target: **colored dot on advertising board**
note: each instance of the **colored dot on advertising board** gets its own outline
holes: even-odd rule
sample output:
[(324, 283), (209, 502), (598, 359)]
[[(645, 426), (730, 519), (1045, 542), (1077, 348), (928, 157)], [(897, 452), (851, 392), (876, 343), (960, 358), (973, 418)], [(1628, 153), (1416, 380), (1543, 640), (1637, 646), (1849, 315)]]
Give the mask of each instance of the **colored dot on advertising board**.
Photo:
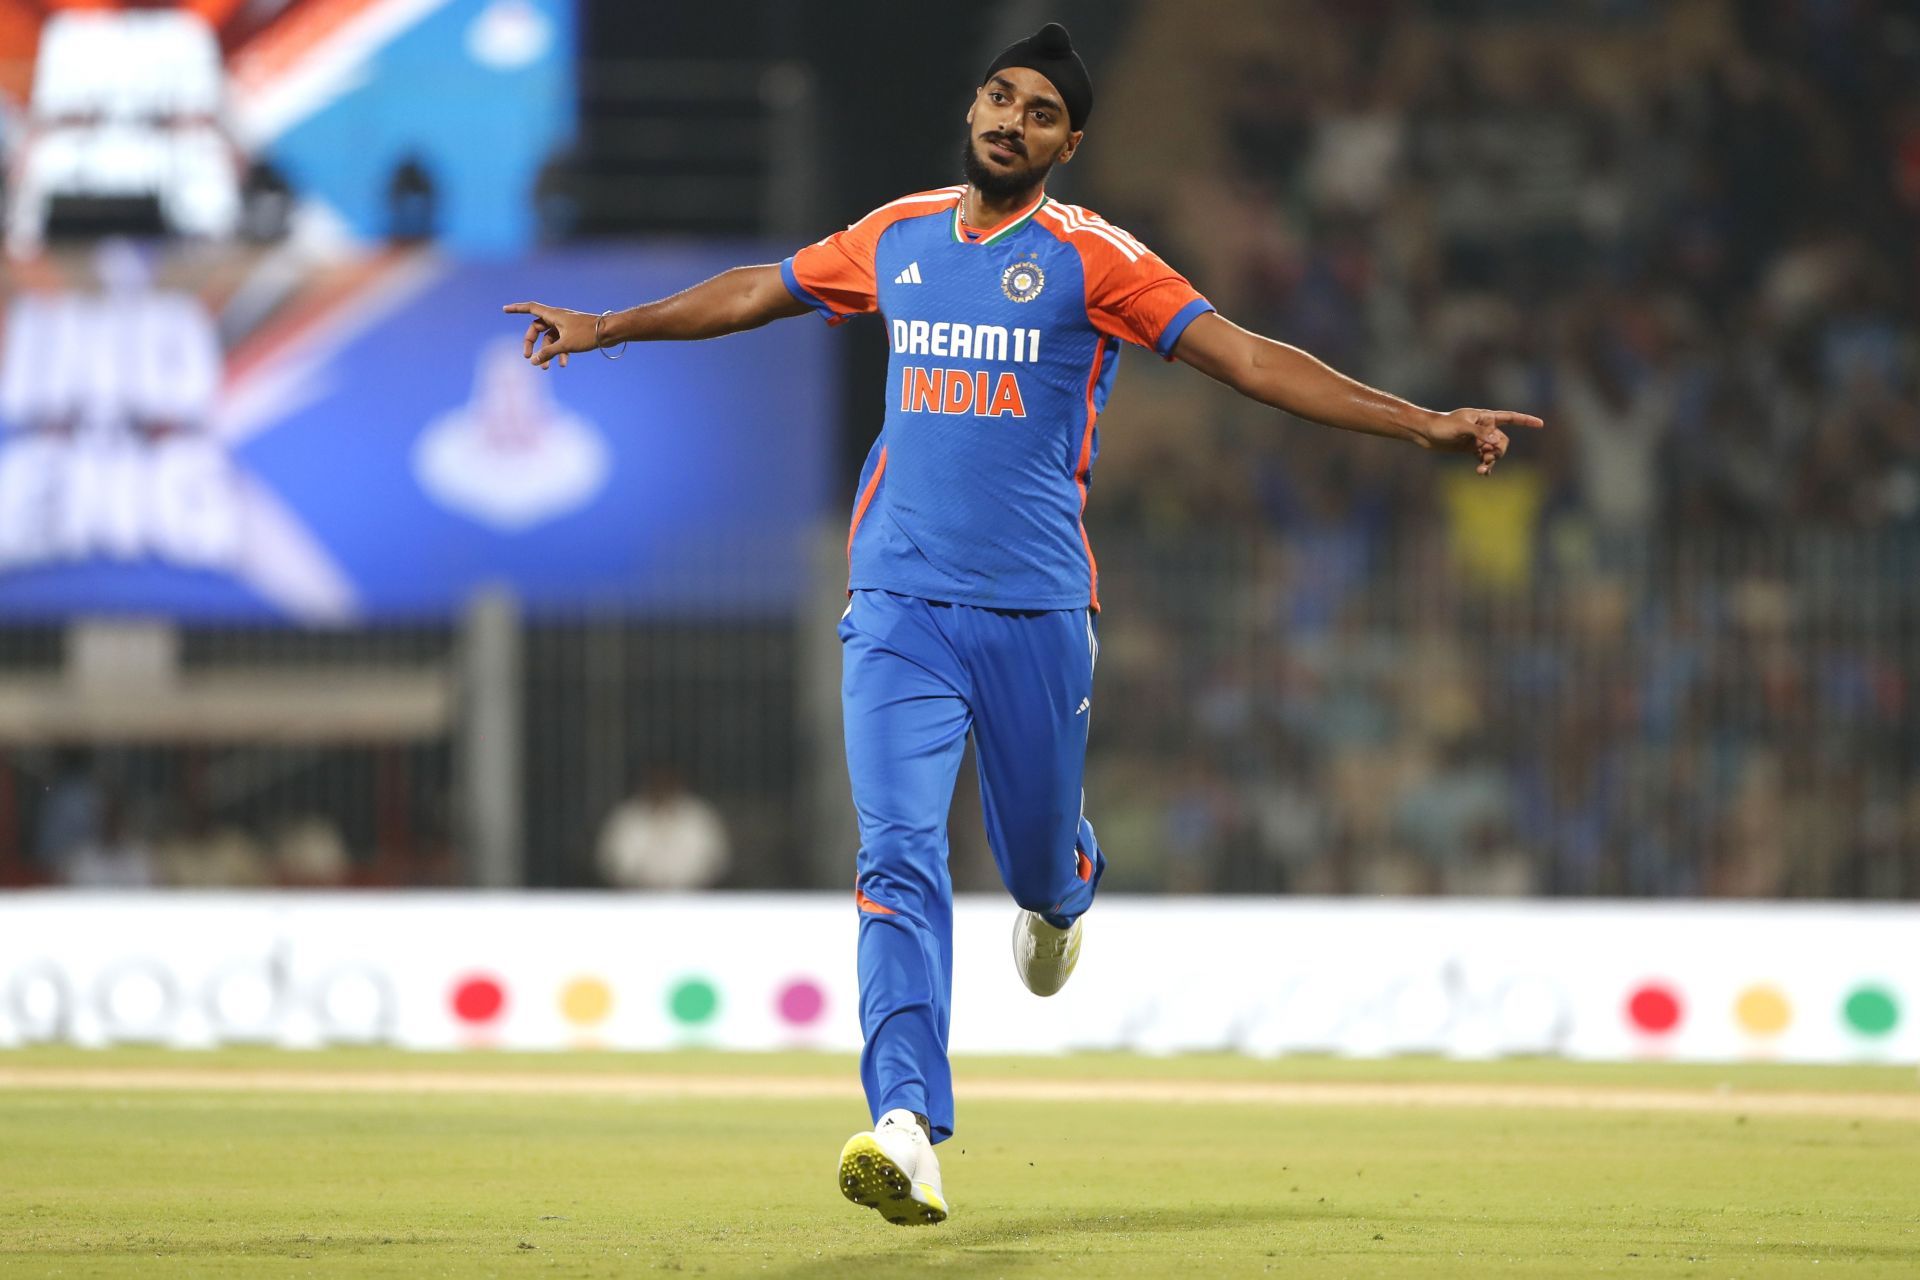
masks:
[(475, 975), (463, 979), (455, 985), (452, 995), (452, 1010), (461, 1021), (477, 1024), (488, 1022), (498, 1017), (504, 1007), (505, 993), (500, 983), (489, 976)]
[(1668, 987), (1655, 983), (1648, 983), (1635, 990), (1629, 999), (1627, 1013), (1630, 1021), (1637, 1029), (1650, 1034), (1664, 1034), (1673, 1030), (1681, 1020), (1682, 1010), (1678, 996)]
[(1877, 1036), (1889, 1033), (1898, 1022), (1898, 1006), (1891, 993), (1879, 986), (1861, 986), (1850, 993), (1845, 1002), (1843, 1010), (1846, 1021), (1852, 1029), (1864, 1035)]
[(560, 998), (561, 1012), (568, 1022), (578, 1026), (594, 1025), (606, 1019), (611, 1011), (613, 1000), (611, 989), (605, 982), (596, 978), (584, 977), (572, 980), (563, 988)]
[(1736, 1019), (1743, 1030), (1757, 1036), (1771, 1036), (1782, 1032), (1791, 1022), (1791, 1005), (1777, 986), (1758, 984), (1747, 988), (1740, 993), (1735, 1004)]
[(789, 1024), (803, 1026), (814, 1022), (821, 1016), (825, 1006), (825, 993), (818, 984), (808, 979), (796, 979), (785, 986), (779, 994), (777, 1005), (780, 1017)]
[(710, 983), (702, 979), (694, 978), (681, 982), (670, 992), (669, 1007), (673, 1017), (681, 1023), (696, 1024), (710, 1020), (717, 1011), (719, 1000), (717, 991)]

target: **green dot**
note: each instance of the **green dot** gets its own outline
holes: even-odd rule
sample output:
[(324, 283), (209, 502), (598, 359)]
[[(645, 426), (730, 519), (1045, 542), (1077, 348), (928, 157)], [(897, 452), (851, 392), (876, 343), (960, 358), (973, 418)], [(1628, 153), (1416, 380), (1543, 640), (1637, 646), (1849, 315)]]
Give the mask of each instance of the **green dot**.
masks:
[(1864, 1035), (1878, 1036), (1891, 1032), (1898, 1020), (1898, 1008), (1894, 998), (1884, 987), (1864, 986), (1853, 991), (1848, 997), (1844, 1006), (1844, 1016), (1854, 1030)]
[(695, 1024), (709, 1020), (717, 1010), (719, 1001), (717, 992), (710, 982), (696, 978), (684, 981), (673, 989), (670, 996), (669, 1005), (673, 1017), (682, 1023)]

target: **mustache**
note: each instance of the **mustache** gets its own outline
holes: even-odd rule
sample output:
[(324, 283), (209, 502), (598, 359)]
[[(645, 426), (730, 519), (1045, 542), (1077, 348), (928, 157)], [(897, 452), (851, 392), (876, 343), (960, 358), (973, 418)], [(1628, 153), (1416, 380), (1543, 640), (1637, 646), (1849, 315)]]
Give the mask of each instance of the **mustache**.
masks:
[(995, 133), (980, 134), (981, 141), (1000, 147), (1023, 157), (1027, 154), (1024, 143), (1020, 140), (1007, 135)]

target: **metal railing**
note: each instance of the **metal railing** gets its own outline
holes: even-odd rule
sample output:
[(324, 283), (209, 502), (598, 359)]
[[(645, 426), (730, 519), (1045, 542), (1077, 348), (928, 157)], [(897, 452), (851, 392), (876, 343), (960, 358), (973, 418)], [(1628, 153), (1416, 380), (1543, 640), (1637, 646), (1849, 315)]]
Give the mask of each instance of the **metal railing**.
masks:
[[(1101, 647), (1086, 790), (1114, 890), (1890, 898), (1920, 895), (1920, 537), (1908, 532), (1829, 534), (1786, 531), (1601, 541), (1546, 538), (1518, 576), (1490, 578), (1440, 537), (1303, 541), (1226, 535), (1101, 537)], [(725, 886), (843, 888), (853, 857), (837, 720), (836, 567), (826, 567), (807, 617), (639, 619), (612, 613), (518, 620), (504, 668), (470, 661), (472, 625), (336, 631), (187, 629), (178, 639), (182, 677), (286, 672), (289, 680), (440, 669), (456, 689), (443, 730), (370, 739), (11, 739), (0, 747), (0, 864), (13, 882), (52, 874), (38, 858), (82, 782), (114, 810), (115, 830), (161, 848), (160, 881), (600, 884), (596, 850), (609, 815), (638, 786), (667, 771), (720, 814), (733, 855)], [(64, 643), (57, 629), (0, 628), (0, 681), (56, 680)], [(505, 867), (478, 867), (486, 767), (520, 780)], [(963, 777), (954, 806), (954, 879), (964, 889), (994, 885), (970, 779)], [(518, 745), (491, 766), (475, 726), (506, 725)], [(476, 720), (490, 698), (511, 714)]]
[[(48, 730), (49, 719), (7, 723), (0, 745), (0, 883), (454, 884), (577, 887), (602, 883), (594, 856), (601, 825), (630, 792), (668, 771), (723, 814), (734, 857), (722, 883), (762, 887), (788, 884), (807, 837), (799, 811), (795, 631), (787, 621), (641, 621), (610, 614), (508, 621), (508, 641), (489, 639), (479, 611), (463, 625), (316, 632), (289, 628), (188, 629), (177, 636), (178, 678), (118, 696), (166, 709), (158, 720), (129, 705), (92, 725)], [(383, 696), (397, 670), (447, 688), (451, 711), (431, 721), (357, 728), (349, 708), (306, 726), (207, 723), (215, 705), (200, 696), (212, 680), (251, 680), (273, 697), (316, 686), (336, 704)], [(74, 650), (82, 633), (0, 628), (0, 682), (63, 696), (61, 649)], [(72, 871), (74, 845), (98, 846), (119, 869)], [(509, 790), (517, 802), (502, 813), (496, 802)]]
[(1275, 540), (1114, 541), (1101, 545), (1106, 618), (1087, 788), (1089, 811), (1115, 864), (1114, 885), (1198, 890), (1844, 897), (1920, 896), (1920, 734), (1910, 710), (1920, 663), (1920, 540), (1907, 533), (1780, 532), (1577, 542), (1557, 555), (1549, 544), (1515, 580), (1492, 581), (1434, 537), (1373, 543), (1356, 533), (1344, 548)]

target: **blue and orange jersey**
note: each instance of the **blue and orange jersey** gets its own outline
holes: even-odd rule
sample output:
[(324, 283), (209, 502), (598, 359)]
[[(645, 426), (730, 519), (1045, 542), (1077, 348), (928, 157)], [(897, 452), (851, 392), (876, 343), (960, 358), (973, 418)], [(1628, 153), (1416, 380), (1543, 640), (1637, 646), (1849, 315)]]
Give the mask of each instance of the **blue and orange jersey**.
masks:
[(876, 310), (885, 320), (891, 350), (885, 421), (862, 470), (848, 533), (849, 589), (882, 589), (923, 598), (1001, 609), (1098, 608), (1098, 572), (1082, 520), (1099, 444), (1096, 423), (1112, 386), (1122, 341), (1167, 356), (1189, 323), (1212, 307), (1187, 281), (1129, 234), (1086, 210), (1045, 197), (983, 235), (963, 225), (961, 185), (903, 196), (781, 263), (786, 288), (834, 324)]

